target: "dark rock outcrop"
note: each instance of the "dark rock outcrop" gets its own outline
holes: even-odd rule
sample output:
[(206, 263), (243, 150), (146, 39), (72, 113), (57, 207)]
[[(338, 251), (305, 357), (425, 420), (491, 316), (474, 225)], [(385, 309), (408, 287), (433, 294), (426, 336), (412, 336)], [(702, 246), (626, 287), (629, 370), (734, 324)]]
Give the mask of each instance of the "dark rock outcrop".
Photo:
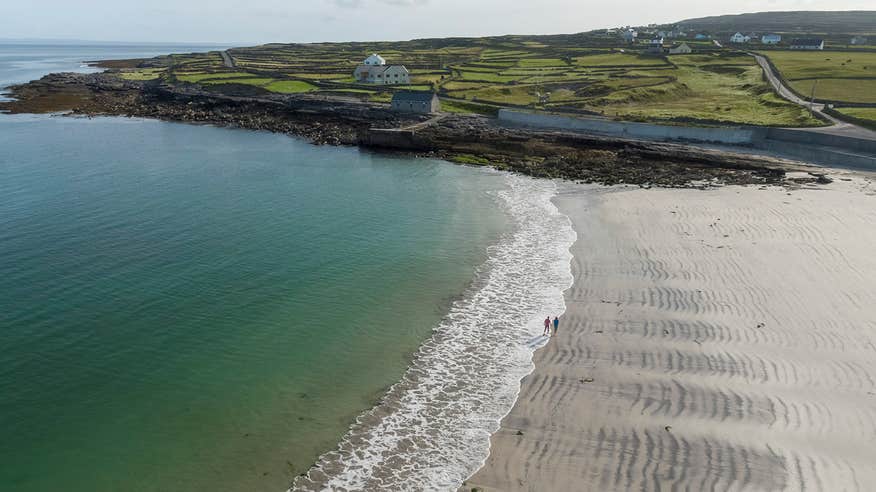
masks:
[(306, 94), (284, 95), (235, 86), (206, 88), (196, 84), (125, 81), (112, 72), (93, 74), (60, 73), (48, 75), (39, 80), (10, 88), (15, 100), (0, 103), (0, 109), (12, 112), (63, 112), (74, 115), (110, 115), (143, 117), (182, 122), (205, 123), (301, 136), (317, 144), (352, 145), (445, 158), (463, 163), (485, 165), (539, 177), (560, 178), (610, 185), (624, 183), (645, 186), (709, 186), (715, 184), (781, 184), (791, 163), (771, 158), (707, 150), (697, 147), (620, 139), (570, 133), (503, 128), (487, 117), (452, 114), (414, 129), (404, 129), (425, 121), (428, 117), (391, 112), (388, 105), (347, 97)]

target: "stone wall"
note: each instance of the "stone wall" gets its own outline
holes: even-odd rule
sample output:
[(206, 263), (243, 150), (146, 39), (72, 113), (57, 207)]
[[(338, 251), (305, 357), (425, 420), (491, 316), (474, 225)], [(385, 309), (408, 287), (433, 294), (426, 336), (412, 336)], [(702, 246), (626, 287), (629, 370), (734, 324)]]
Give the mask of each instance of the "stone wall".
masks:
[(375, 129), (373, 128), (360, 132), (357, 144), (368, 147), (387, 148), (392, 149), (414, 151), (424, 151), (431, 150), (431, 145), (418, 138), (416, 133), (412, 130), (384, 129)]

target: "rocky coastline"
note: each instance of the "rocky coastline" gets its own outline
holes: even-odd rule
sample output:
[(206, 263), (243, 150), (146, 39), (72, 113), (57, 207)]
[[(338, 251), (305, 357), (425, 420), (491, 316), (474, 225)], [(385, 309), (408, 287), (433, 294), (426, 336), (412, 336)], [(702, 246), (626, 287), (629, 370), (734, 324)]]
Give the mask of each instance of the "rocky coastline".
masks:
[[(394, 113), (384, 104), (363, 101), (355, 98), (303, 94), (282, 95), (256, 89), (251, 86), (226, 84), (218, 91), (196, 85), (123, 80), (112, 72), (90, 74), (68, 73), (50, 74), (37, 81), (10, 87), (11, 101), (0, 102), (0, 111), (12, 113), (57, 113), (76, 116), (123, 116), (153, 118), (170, 121), (209, 124), (282, 133), (302, 137), (316, 144), (339, 145), (356, 145), (377, 150), (438, 157), (465, 164), (485, 165), (538, 177), (561, 178), (588, 183), (675, 187), (704, 187), (727, 184), (765, 184), (780, 185), (804, 182), (824, 182), (827, 178), (800, 164), (778, 159), (676, 144), (649, 142), (568, 133), (502, 127), (494, 120), (481, 116), (450, 114), (430, 120), (427, 116)], [(788, 178), (788, 171), (805, 171), (803, 177)]]

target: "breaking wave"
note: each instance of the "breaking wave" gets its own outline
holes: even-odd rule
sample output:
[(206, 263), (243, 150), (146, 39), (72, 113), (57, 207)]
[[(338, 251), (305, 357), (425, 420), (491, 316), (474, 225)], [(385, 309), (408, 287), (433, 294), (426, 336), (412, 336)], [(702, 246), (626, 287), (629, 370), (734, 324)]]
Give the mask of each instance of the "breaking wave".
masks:
[(452, 304), (449, 311), (417, 353), (401, 381), (393, 386), (375, 407), (358, 417), (336, 450), (323, 454), (307, 474), (297, 477), (290, 490), (455, 490), (482, 465), (489, 453), (490, 437), (517, 399), (521, 379), (533, 370), (532, 353), (547, 341), (541, 336), (544, 316), (561, 314), (565, 309), (563, 291), (572, 285), (569, 250), (576, 237), (570, 222), (550, 201), (557, 191), (555, 182), (506, 174), (508, 187), (498, 195), (501, 203), (507, 208), (513, 224), (510, 232), (488, 251), (488, 258), (465, 296)]

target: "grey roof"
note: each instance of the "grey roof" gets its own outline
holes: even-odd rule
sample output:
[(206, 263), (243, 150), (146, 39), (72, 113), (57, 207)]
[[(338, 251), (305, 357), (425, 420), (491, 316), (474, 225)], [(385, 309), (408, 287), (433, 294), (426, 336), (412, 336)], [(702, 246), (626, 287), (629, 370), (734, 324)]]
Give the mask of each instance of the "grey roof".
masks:
[(392, 68), (400, 68), (407, 71), (406, 67), (402, 65), (359, 65), (355, 71), (366, 70), (370, 72), (375, 74), (379, 74), (383, 73)]
[(798, 39), (794, 39), (791, 44), (794, 45), (809, 46), (813, 46), (821, 44), (823, 40), (819, 38), (800, 38)]
[(393, 94), (393, 101), (406, 102), (423, 102), (430, 103), (435, 95), (435, 93), (426, 91), (400, 91)]

